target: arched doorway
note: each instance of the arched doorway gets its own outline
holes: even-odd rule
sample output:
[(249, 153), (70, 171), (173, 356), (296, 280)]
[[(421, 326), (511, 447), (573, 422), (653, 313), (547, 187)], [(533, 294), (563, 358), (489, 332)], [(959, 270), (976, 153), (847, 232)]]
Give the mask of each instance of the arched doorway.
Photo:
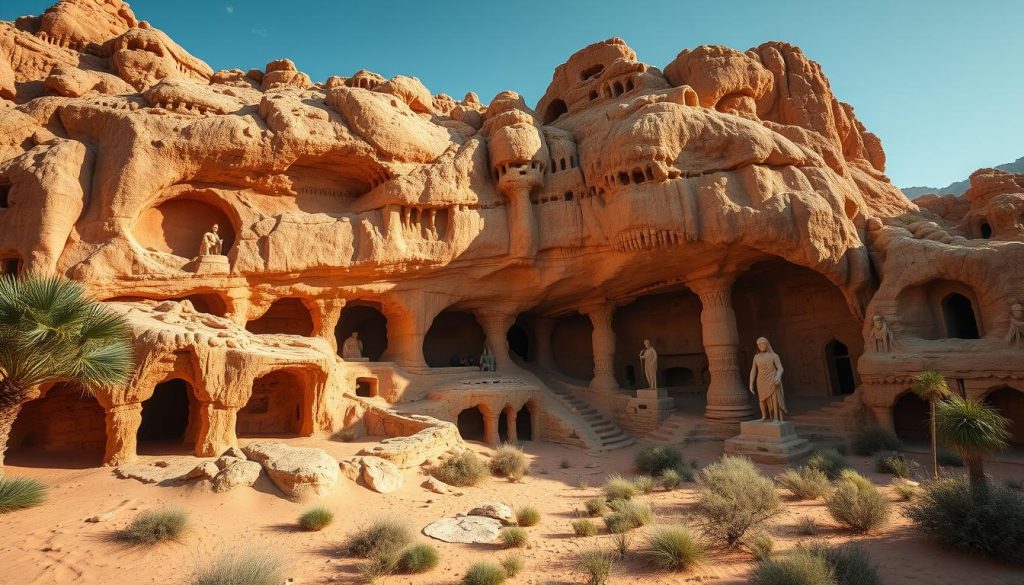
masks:
[(941, 308), (947, 336), (951, 338), (970, 339), (978, 339), (980, 334), (972, 303), (967, 297), (959, 293), (951, 293), (941, 300)]
[(533, 439), (533, 427), (532, 410), (529, 404), (525, 404), (518, 412), (516, 416), (516, 433), (518, 441), (529, 441)]
[(338, 324), (335, 328), (335, 336), (338, 348), (338, 354), (341, 355), (342, 346), (352, 332), (357, 332), (360, 339), (363, 343), (363, 356), (368, 358), (372, 361), (378, 361), (388, 346), (387, 329), (387, 318), (375, 307), (363, 304), (349, 304), (341, 312)]
[(222, 255), (227, 255), (232, 247), (235, 239), (235, 228), (232, 221), (225, 212), (210, 203), (187, 197), (176, 197), (147, 210), (140, 215), (133, 230), (134, 238), (145, 248), (154, 251), (168, 253), (184, 258), (192, 259), (198, 255), (203, 236), (214, 225), (218, 225), (218, 233), (222, 240)]
[(435, 318), (424, 339), (423, 349), (424, 359), (430, 367), (477, 365), (484, 348), (485, 338), (484, 332), (471, 313), (456, 311), (443, 311)]
[(473, 407), (461, 411), (458, 415), (457, 420), (457, 427), (462, 438), (467, 441), (485, 441), (485, 422), (484, 415), (479, 407)]
[(1003, 416), (1011, 421), (1009, 429), (1012, 435), (1011, 444), (1018, 446), (1024, 445), (1024, 392), (1008, 387), (1002, 387), (993, 390), (985, 397), (984, 401), (993, 407)]
[(142, 419), (137, 435), (139, 454), (166, 452), (169, 448), (173, 450), (185, 443), (194, 403), (188, 382), (180, 379), (173, 379), (156, 385), (153, 395), (142, 403)]
[(51, 456), (56, 455), (84, 465), (97, 465), (102, 462), (106, 440), (105, 411), (95, 398), (74, 385), (61, 383), (53, 386), (41, 397), (24, 404), (14, 423), (9, 436), (7, 458), (9, 463), (30, 465), (34, 455), (45, 454), (48, 467), (53, 461)]
[(694, 373), (691, 369), (684, 367), (673, 367), (665, 370), (663, 375), (664, 379), (664, 386), (669, 387), (687, 387), (696, 385), (696, 378)]
[(508, 330), (506, 338), (510, 352), (515, 354), (524, 361), (529, 361), (529, 349), (530, 351), (529, 335), (525, 328), (519, 324), (515, 324)]
[(504, 409), (502, 411), (498, 421), (498, 432), (499, 442), (505, 443), (510, 442), (509, 427), (510, 420), (515, 412), (510, 405)]
[(245, 407), (237, 413), (237, 436), (297, 436), (305, 433), (307, 414), (311, 409), (311, 403), (306, 391), (306, 379), (293, 371), (280, 370), (261, 376), (253, 384), (252, 394)]
[(893, 407), (893, 416), (895, 431), (899, 438), (909, 442), (930, 442), (930, 407), (928, 402), (909, 391), (898, 398)]
[(848, 395), (855, 391), (856, 385), (851, 358), (847, 346), (838, 340), (834, 339), (825, 345), (826, 361), (828, 365), (832, 395)]
[(286, 334), (304, 336), (312, 336), (314, 325), (309, 311), (300, 298), (282, 298), (273, 302), (265, 313), (257, 319), (250, 321), (246, 324), (246, 330), (256, 334)]

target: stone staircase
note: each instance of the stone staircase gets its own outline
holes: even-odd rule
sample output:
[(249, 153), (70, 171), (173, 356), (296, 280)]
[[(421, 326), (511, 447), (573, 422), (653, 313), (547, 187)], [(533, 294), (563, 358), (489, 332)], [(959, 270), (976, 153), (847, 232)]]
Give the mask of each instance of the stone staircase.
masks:
[(790, 416), (788, 420), (794, 423), (797, 433), (800, 437), (811, 441), (834, 442), (844, 442), (848, 440), (861, 416), (863, 408), (859, 394), (856, 392), (840, 400), (834, 400), (828, 403), (804, 412)]
[(661, 445), (683, 445), (699, 442), (723, 441), (739, 433), (739, 423), (733, 423), (712, 421), (704, 418), (702, 413), (677, 412), (672, 415), (656, 429), (642, 438), (643, 442)]

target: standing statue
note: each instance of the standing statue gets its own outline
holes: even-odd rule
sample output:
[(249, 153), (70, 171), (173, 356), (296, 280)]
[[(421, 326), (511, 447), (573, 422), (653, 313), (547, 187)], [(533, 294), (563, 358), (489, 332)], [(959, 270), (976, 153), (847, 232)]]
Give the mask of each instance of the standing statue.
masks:
[(1007, 336), (1007, 341), (1010, 346), (1024, 346), (1024, 305), (1017, 303), (1012, 303), (1010, 310), (1010, 321), (1009, 330)]
[(751, 393), (757, 396), (762, 416), (761, 421), (783, 421), (783, 413), (787, 412), (784, 399), (784, 394), (781, 379), (784, 371), (779, 357), (773, 350), (768, 340), (764, 337), (759, 337), (756, 342), (758, 353), (754, 356), (749, 381), (749, 388)]
[(658, 369), (657, 364), (658, 356), (656, 351), (649, 340), (643, 340), (644, 347), (639, 354), (645, 379), (650, 389), (657, 389), (657, 373)]
[(222, 246), (223, 240), (218, 234), (219, 228), (218, 224), (214, 224), (209, 232), (204, 233), (204, 234), (201, 242), (199, 256), (216, 255), (221, 255), (222, 251)]
[(345, 359), (363, 359), (363, 343), (358, 336), (358, 332), (353, 331), (343, 344), (342, 349), (342, 357)]
[(879, 314), (875, 314), (872, 320), (872, 325), (871, 334), (875, 352), (888, 352), (892, 351), (893, 341), (893, 335), (884, 317)]
[(481, 371), (487, 371), (491, 372), (496, 371), (496, 357), (494, 353), (489, 350), (489, 348), (485, 347), (479, 361), (479, 367)]

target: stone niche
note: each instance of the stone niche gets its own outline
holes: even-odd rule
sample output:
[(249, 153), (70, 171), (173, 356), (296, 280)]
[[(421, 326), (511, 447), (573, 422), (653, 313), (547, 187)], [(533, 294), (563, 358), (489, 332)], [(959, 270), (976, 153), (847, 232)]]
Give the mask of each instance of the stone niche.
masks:
[(236, 238), (234, 225), (226, 213), (214, 205), (195, 199), (184, 197), (177, 197), (163, 202), (143, 212), (139, 217), (133, 230), (133, 234), (138, 243), (148, 250), (172, 254), (184, 258), (191, 259), (198, 256), (203, 236), (214, 224), (219, 225), (219, 234), (223, 241), (222, 254), (227, 256)]
[(37, 399), (26, 403), (15, 421), (10, 435), (9, 460), (16, 463), (19, 456), (35, 452), (58, 453), (78, 457), (86, 457), (98, 463), (102, 458), (106, 441), (105, 413), (98, 401), (79, 387), (58, 383)]
[(289, 371), (275, 371), (258, 378), (253, 385), (252, 395), (243, 409), (237, 413), (237, 435), (242, 436), (261, 436), (302, 435), (308, 433), (309, 417), (311, 410), (311, 398), (308, 394), (306, 380), (301, 374)]

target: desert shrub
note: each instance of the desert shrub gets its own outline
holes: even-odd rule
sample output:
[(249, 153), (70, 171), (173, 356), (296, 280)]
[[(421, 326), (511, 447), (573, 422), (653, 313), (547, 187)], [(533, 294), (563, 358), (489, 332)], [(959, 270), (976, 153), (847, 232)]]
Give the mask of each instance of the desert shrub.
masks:
[(300, 527), (306, 531), (318, 531), (328, 526), (333, 521), (334, 515), (330, 510), (323, 506), (315, 506), (301, 515), (298, 522)]
[(511, 554), (499, 560), (504, 571), (508, 577), (514, 577), (521, 572), (524, 566), (524, 561), (522, 556), (518, 554)]
[(239, 556), (224, 556), (200, 572), (192, 581), (192, 585), (281, 585), (285, 580), (283, 563), (279, 557), (268, 554), (249, 553)]
[(863, 427), (857, 431), (851, 442), (851, 447), (854, 454), (869, 456), (881, 451), (900, 451), (904, 448), (902, 442), (893, 431), (884, 428), (879, 426), (874, 425)]
[(951, 467), (963, 467), (964, 463), (963, 459), (958, 455), (945, 449), (940, 448), (937, 453), (937, 461), (940, 466)]
[(788, 469), (775, 478), (777, 482), (800, 500), (812, 500), (820, 497), (827, 493), (830, 487), (830, 483), (825, 473), (818, 469), (806, 466), (795, 469)]
[(436, 548), (430, 544), (420, 543), (411, 546), (402, 551), (397, 562), (397, 567), (402, 573), (413, 574), (424, 573), (436, 567), (439, 562), (439, 554)]
[(516, 512), (517, 524), (520, 526), (529, 527), (534, 526), (540, 522), (541, 518), (540, 512), (535, 508), (527, 506), (517, 509)]
[(837, 585), (833, 571), (825, 559), (813, 554), (809, 550), (799, 547), (786, 556), (773, 558), (757, 564), (748, 582), (751, 585)]
[(1017, 479), (1007, 478), (1009, 479), (1004, 480), (1004, 487), (1016, 491), (1024, 491), (1024, 481)]
[(617, 473), (609, 477), (602, 489), (608, 501), (621, 500), (631, 500), (636, 494), (637, 490), (633, 483)]
[(798, 532), (803, 535), (810, 536), (818, 534), (820, 532), (820, 528), (814, 518), (810, 517), (803, 517), (797, 521), (796, 526)]
[(475, 485), (488, 475), (487, 468), (476, 453), (470, 450), (466, 450), (444, 461), (432, 470), (432, 475), (439, 480), (450, 485), (464, 487)]
[(575, 535), (581, 537), (590, 537), (596, 535), (598, 531), (596, 523), (588, 519), (577, 519), (571, 523)]
[(708, 537), (729, 547), (736, 546), (746, 533), (782, 511), (782, 505), (772, 481), (759, 473), (748, 458), (728, 456), (702, 470), (699, 479), (701, 491), (697, 506), (697, 513), (702, 519), (702, 529)]
[(606, 585), (613, 571), (616, 560), (614, 555), (609, 551), (597, 549), (590, 549), (582, 552), (579, 559), (579, 565), (586, 578), (585, 585)]
[(128, 526), (117, 533), (117, 540), (138, 545), (149, 545), (179, 538), (188, 526), (188, 516), (183, 510), (172, 508), (167, 508), (142, 512), (131, 521)]
[(920, 529), (953, 547), (1020, 564), (1024, 563), (1024, 496), (1012, 490), (992, 485), (984, 498), (976, 497), (965, 480), (958, 478), (941, 480), (928, 484), (916, 500), (909, 504), (906, 512), (908, 516)]
[(705, 549), (688, 528), (680, 526), (661, 528), (655, 531), (648, 537), (648, 541), (641, 553), (649, 564), (663, 570), (674, 571), (685, 571), (705, 558)]
[(770, 534), (765, 531), (761, 531), (749, 538), (745, 538), (743, 544), (746, 549), (750, 551), (754, 558), (759, 561), (764, 561), (771, 558), (775, 548), (775, 544)]
[(588, 489), (590, 486), (589, 480), (582, 476), (577, 479), (575, 486), (579, 489)]
[(823, 559), (832, 571), (836, 585), (881, 585), (881, 580), (876, 569), (871, 563), (867, 554), (862, 548), (856, 545), (827, 546), (818, 544), (807, 548), (810, 554)]
[(390, 520), (378, 520), (369, 526), (357, 532), (351, 536), (345, 547), (348, 553), (353, 556), (363, 558), (394, 556), (402, 549), (412, 541), (412, 534), (406, 525)]
[(592, 517), (601, 516), (606, 512), (607, 508), (605, 500), (597, 498), (586, 500), (584, 504), (587, 514)]
[(814, 452), (806, 463), (808, 467), (819, 470), (825, 474), (829, 480), (835, 480), (843, 470), (850, 467), (849, 463), (845, 456), (835, 449), (823, 449)]
[(825, 498), (826, 506), (833, 519), (859, 532), (868, 532), (883, 526), (888, 520), (892, 505), (882, 492), (868, 480), (847, 469), (837, 482), (835, 490)]
[(620, 559), (624, 559), (629, 551), (632, 541), (632, 536), (627, 532), (623, 532), (619, 533), (613, 534), (612, 539), (614, 545), (614, 549), (618, 554)]
[(470, 567), (467, 572), (462, 581), (463, 585), (498, 585), (504, 582), (507, 577), (505, 570), (500, 566), (491, 562), (478, 562)]
[(683, 479), (679, 471), (675, 468), (667, 469), (662, 472), (660, 478), (661, 485), (667, 490), (673, 490), (679, 487), (682, 483)]
[(609, 531), (613, 533), (620, 533), (647, 525), (653, 520), (653, 512), (649, 504), (628, 500), (617, 500), (612, 503), (612, 513), (605, 516), (604, 521)]
[(493, 475), (506, 478), (516, 482), (525, 475), (528, 465), (525, 455), (521, 449), (513, 445), (507, 444), (502, 444), (495, 452), (490, 461), (490, 470)]
[(390, 550), (371, 554), (366, 561), (359, 566), (360, 575), (369, 583), (373, 583), (379, 578), (388, 576), (392, 574), (397, 570), (399, 560), (398, 551)]
[(526, 531), (517, 527), (505, 527), (499, 533), (499, 539), (505, 548), (525, 548), (529, 543), (529, 537)]
[(36, 506), (45, 501), (47, 493), (47, 487), (37, 480), (25, 478), (5, 478), (0, 475), (0, 513), (5, 513), (17, 510)]
[(641, 475), (633, 478), (633, 484), (637, 491), (647, 495), (654, 490), (656, 484), (653, 478), (647, 475)]
[(903, 478), (898, 478), (893, 481), (892, 486), (897, 496), (900, 501), (910, 501), (919, 493), (920, 489), (917, 485), (910, 481)]
[(635, 464), (638, 471), (642, 474), (653, 476), (660, 475), (663, 471), (681, 466), (682, 462), (682, 456), (679, 451), (670, 447), (658, 446), (649, 446), (638, 451), (635, 457)]
[(884, 473), (889, 473), (901, 478), (909, 478), (919, 466), (916, 461), (903, 454), (889, 451), (879, 451), (874, 457), (876, 471)]
[(565, 458), (563, 458), (560, 463), (560, 468), (563, 469), (568, 469), (571, 467), (571, 463), (569, 459)]

